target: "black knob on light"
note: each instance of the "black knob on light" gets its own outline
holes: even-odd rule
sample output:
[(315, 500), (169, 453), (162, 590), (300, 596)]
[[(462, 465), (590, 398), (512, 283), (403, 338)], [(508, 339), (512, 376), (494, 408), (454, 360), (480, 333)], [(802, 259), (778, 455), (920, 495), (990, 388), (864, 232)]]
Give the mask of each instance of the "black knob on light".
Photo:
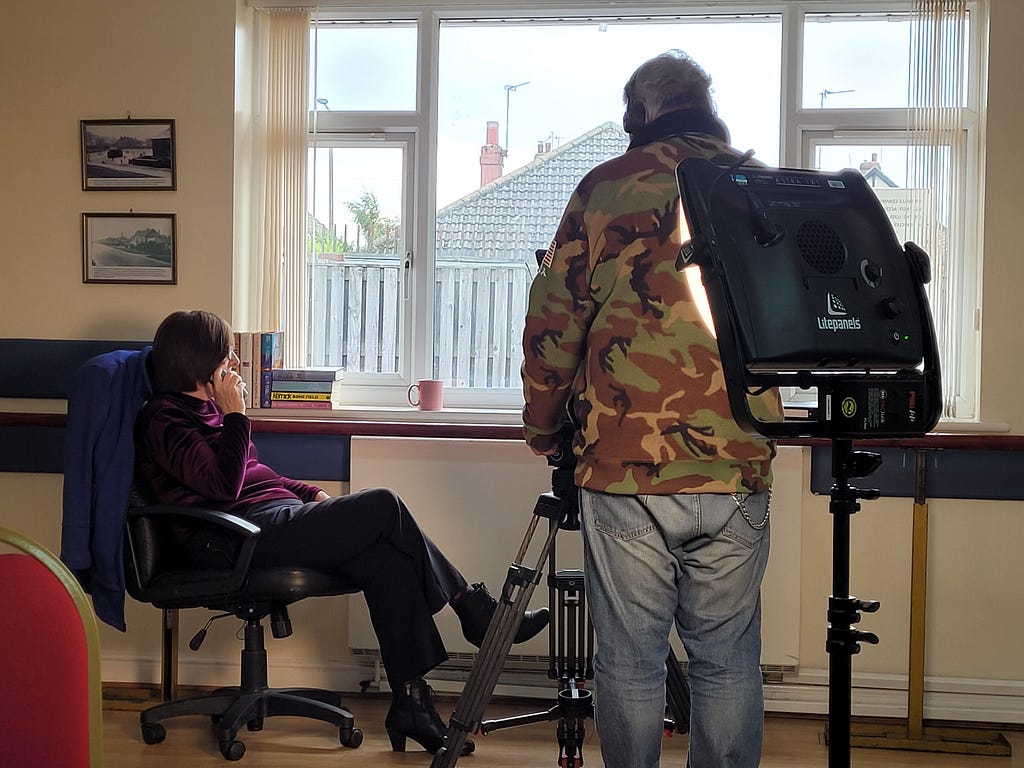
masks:
[(878, 286), (882, 276), (882, 271), (880, 265), (870, 260), (866, 259), (861, 262), (861, 269), (862, 275), (866, 282), (873, 288)]
[(901, 302), (895, 297), (887, 297), (882, 300), (880, 304), (883, 315), (889, 319), (894, 319), (898, 317), (902, 314), (902, 309)]

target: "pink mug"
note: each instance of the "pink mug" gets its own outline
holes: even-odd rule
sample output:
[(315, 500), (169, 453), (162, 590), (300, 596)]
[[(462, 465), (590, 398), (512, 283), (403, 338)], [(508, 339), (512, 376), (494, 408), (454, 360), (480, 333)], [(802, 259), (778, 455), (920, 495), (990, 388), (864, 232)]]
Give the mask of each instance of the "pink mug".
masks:
[(423, 411), (435, 411), (443, 409), (443, 380), (428, 379), (421, 380), (409, 387), (407, 395), (409, 403)]

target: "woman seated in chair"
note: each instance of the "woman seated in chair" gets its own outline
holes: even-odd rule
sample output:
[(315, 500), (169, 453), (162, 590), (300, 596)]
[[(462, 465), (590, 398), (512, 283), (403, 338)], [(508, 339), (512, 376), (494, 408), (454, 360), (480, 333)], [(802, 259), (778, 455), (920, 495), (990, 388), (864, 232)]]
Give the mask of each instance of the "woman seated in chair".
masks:
[[(254, 565), (307, 567), (337, 573), (363, 590), (394, 699), (384, 722), (394, 751), (403, 751), (408, 736), (434, 754), (443, 744), (448, 730), (433, 706), (433, 692), (422, 676), (448, 658), (432, 616), (449, 604), (459, 617), (465, 639), (480, 647), (497, 603), (482, 584), (470, 584), (420, 528), (402, 499), (389, 489), (375, 488), (334, 498), (313, 485), (282, 476), (258, 460), (245, 411), (244, 390), (232, 344), (232, 329), (222, 318), (205, 311), (183, 311), (170, 314), (157, 329), (150, 360), (154, 395), (140, 412), (136, 424), (137, 464), (141, 480), (159, 503), (201, 506), (238, 514), (261, 527), (262, 532), (253, 556)], [(539, 633), (548, 621), (548, 610), (544, 608), (526, 613), (514, 640), (519, 643)], [(469, 740), (462, 754), (474, 750)]]

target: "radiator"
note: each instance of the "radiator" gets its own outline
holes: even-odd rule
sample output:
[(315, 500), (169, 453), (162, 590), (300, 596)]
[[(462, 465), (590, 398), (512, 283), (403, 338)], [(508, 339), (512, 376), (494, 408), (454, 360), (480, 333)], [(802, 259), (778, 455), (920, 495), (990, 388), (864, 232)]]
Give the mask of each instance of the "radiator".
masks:
[[(484, 581), (494, 595), (500, 591), (508, 567), (519, 549), (539, 495), (550, 489), (550, 468), (520, 441), (353, 437), (351, 443), (351, 490), (382, 486), (394, 488), (406, 501), (422, 527), (471, 582)], [(762, 590), (763, 612), (763, 640), (762, 665), (769, 671), (788, 671), (798, 667), (800, 559), (800, 507), (804, 482), (801, 448), (783, 446), (775, 463), (775, 483), (771, 507), (772, 551)], [(352, 595), (349, 613), (349, 643), (355, 655), (378, 659), (378, 648), (364, 600)], [(462, 637), (458, 620), (449, 608), (435, 617), (454, 665), (470, 666), (477, 650)], [(538, 670), (548, 658), (547, 632), (513, 647), (505, 669)], [(556, 538), (557, 569), (582, 568), (582, 548), (579, 533), (562, 530)], [(535, 589), (531, 605), (535, 607), (549, 603), (545, 579)], [(544, 538), (538, 531), (526, 564), (533, 565)], [(684, 658), (678, 639), (673, 637), (680, 658)]]

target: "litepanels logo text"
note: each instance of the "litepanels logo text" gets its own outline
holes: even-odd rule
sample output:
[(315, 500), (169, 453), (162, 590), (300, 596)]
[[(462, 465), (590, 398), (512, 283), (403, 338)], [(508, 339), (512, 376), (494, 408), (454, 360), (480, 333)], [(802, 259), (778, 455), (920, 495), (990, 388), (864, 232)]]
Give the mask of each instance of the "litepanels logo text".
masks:
[(857, 317), (851, 317), (841, 299), (830, 292), (827, 296), (827, 316), (817, 316), (817, 324), (819, 329), (835, 332), (861, 329), (861, 320)]

